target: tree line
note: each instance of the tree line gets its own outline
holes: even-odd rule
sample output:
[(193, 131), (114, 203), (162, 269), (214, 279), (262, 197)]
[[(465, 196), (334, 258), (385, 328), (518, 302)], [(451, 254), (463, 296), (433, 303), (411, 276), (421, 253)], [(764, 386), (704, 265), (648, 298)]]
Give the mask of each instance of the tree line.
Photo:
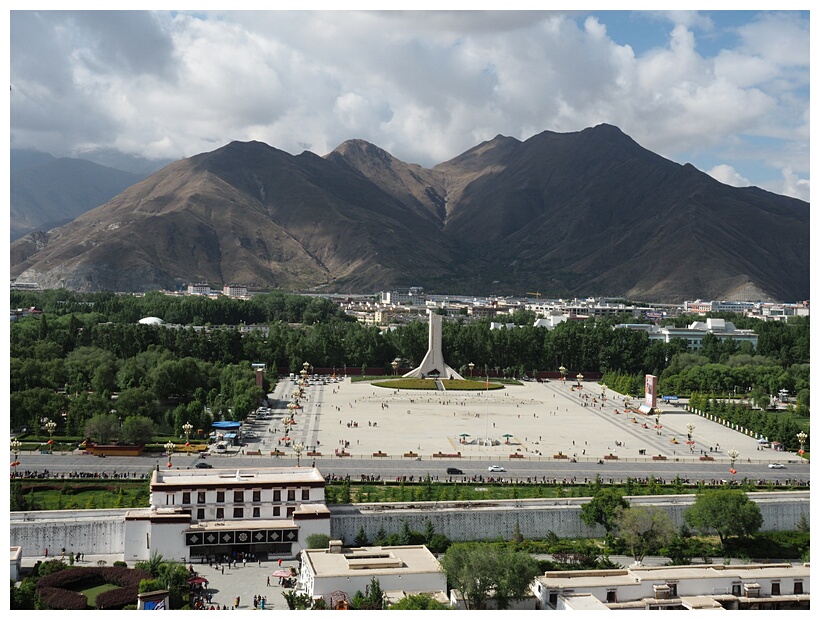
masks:
[[(185, 420), (205, 429), (213, 419), (241, 419), (260, 403), (265, 392), (256, 387), (251, 362), (266, 364), (269, 380), (274, 380), (276, 367), (299, 371), (304, 361), (323, 368), (379, 367), (392, 374), (391, 362), (398, 357), (407, 368), (417, 365), (427, 351), (428, 325), (422, 320), (385, 330), (361, 324), (347, 316), (331, 300), (280, 293), (259, 294), (248, 300), (171, 296), (156, 292), (139, 295), (83, 294), (60, 290), (35, 293), (12, 291), (12, 307), (37, 307), (45, 313), (21, 318), (10, 326), (11, 426), (38, 429), (44, 417), (56, 421), (64, 434), (82, 434), (86, 420), (116, 410), (117, 428), (126, 428), (125, 419), (136, 415), (178, 435)], [(532, 326), (532, 313), (520, 311), (511, 316), (515, 329), (490, 330), (488, 320), (468, 321), (463, 315), (442, 325), (442, 348), (446, 360), (465, 375), (504, 374), (518, 376), (566, 367), (570, 377), (579, 372), (603, 372), (604, 382), (622, 393), (640, 393), (645, 373), (659, 375), (662, 392), (684, 395), (694, 392), (725, 396), (759, 390), (769, 394), (783, 388), (799, 395), (798, 413), (808, 413), (809, 369), (809, 318), (797, 317), (787, 323), (753, 322), (760, 339), (757, 348), (707, 336), (698, 355), (689, 353), (683, 340), (650, 341), (646, 333), (612, 327), (632, 319), (625, 316), (564, 322), (552, 330)], [(137, 323), (144, 316), (158, 316), (174, 326), (157, 327)], [(101, 428), (112, 431), (111, 417)], [(739, 325), (754, 319), (735, 318)]]

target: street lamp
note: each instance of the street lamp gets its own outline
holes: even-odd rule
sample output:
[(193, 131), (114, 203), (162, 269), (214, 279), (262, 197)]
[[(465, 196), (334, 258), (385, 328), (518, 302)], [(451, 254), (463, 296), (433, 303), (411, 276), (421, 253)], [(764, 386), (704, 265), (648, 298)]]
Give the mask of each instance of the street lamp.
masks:
[(798, 453), (802, 458), (804, 454), (804, 450), (803, 447), (806, 441), (807, 437), (806, 433), (801, 430), (796, 436), (800, 446)]
[(687, 443), (690, 447), (690, 452), (694, 453), (694, 445), (695, 443), (693, 439), (693, 432), (695, 428), (695, 424), (693, 422), (689, 422), (686, 426), (688, 434), (687, 435)]
[(14, 456), (14, 459), (11, 464), (14, 468), (14, 475), (16, 478), (17, 472), (17, 467), (19, 464), (18, 456), (21, 450), (22, 443), (16, 438), (11, 441), (10, 447), (12, 452)]
[(181, 426), (186, 439), (186, 447), (188, 448), (190, 447), (189, 440), (189, 436), (194, 426), (189, 423), (191, 422), (187, 422)]
[(579, 388), (580, 387), (584, 377), (582, 373), (579, 372), (577, 376), (576, 377), (578, 384)]
[(470, 372), (471, 380), (473, 376), (473, 370), (475, 366), (476, 365), (472, 362), (471, 361), (468, 365)]
[(293, 447), (295, 453), (297, 458), (297, 467), (300, 467), (300, 460), (301, 454), (304, 448), (303, 444), (299, 443), (295, 443)]
[(174, 442), (169, 441), (164, 445), (168, 458), (167, 466), (169, 469), (172, 467), (171, 456), (175, 446)]
[(734, 465), (739, 456), (739, 452), (734, 448), (731, 448), (727, 453), (730, 459), (730, 469), (729, 471), (732, 475), (732, 481), (734, 484), (736, 471)]
[(565, 381), (567, 370), (562, 364), (558, 369), (561, 375), (561, 381)]
[(397, 366), (398, 368), (398, 363), (397, 359), (394, 359), (391, 363), (392, 369), (393, 367), (393, 372), (394, 376), (396, 376)]
[(48, 443), (51, 451), (53, 452), (53, 441), (52, 437), (57, 425), (53, 420), (49, 420), (45, 425), (47, 431), (49, 435), (49, 441)]
[(656, 408), (654, 413), (655, 421), (655, 427), (657, 434), (658, 435), (662, 435), (661, 431), (662, 427), (660, 424), (660, 419), (662, 414), (661, 410)]
[(602, 383), (601, 388), (601, 399), (604, 400), (606, 395), (607, 385), (604, 383)]

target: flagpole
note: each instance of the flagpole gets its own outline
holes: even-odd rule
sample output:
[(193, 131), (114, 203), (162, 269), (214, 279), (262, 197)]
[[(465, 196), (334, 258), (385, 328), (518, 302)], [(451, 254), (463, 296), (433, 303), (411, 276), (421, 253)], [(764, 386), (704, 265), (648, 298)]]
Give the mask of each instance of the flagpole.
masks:
[(488, 411), (489, 407), (488, 403), (489, 403), (488, 399), (489, 391), (489, 380), (488, 375), (486, 381), (485, 403), (486, 407), (485, 416), (485, 445), (489, 441), (488, 432), (488, 419), (489, 415)]

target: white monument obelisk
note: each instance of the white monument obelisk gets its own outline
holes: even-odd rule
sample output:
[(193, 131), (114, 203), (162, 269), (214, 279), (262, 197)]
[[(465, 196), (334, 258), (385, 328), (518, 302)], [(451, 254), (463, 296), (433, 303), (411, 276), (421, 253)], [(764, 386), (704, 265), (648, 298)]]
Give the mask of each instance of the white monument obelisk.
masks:
[(420, 365), (403, 376), (410, 378), (421, 378), (423, 374), (426, 377), (438, 374), (439, 378), (444, 379), (452, 379), (463, 380), (463, 377), (445, 363), (442, 352), (441, 343), (442, 316), (428, 310), (429, 322), (428, 345), (428, 350)]

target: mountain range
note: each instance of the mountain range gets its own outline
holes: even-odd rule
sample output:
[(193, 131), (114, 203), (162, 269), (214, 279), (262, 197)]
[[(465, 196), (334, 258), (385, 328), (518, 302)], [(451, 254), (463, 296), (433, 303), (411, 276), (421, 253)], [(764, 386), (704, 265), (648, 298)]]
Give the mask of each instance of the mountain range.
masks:
[(670, 303), (694, 298), (790, 300), (809, 299), (809, 203), (760, 190), (726, 186), (688, 164), (681, 165), (650, 152), (612, 125), (601, 125), (570, 134), (546, 131), (523, 141), (500, 135), (430, 169), (403, 162), (364, 140), (348, 140), (323, 157), (307, 151), (295, 156), (259, 142), (233, 142), (214, 151), (177, 161), (127, 188), (112, 199), (54, 230), (31, 232), (11, 244), (11, 277), (50, 288), (132, 291), (175, 288), (193, 281), (295, 291), (370, 292), (394, 287), (423, 286), (428, 292), (520, 294), (536, 291), (544, 296), (601, 295)]

